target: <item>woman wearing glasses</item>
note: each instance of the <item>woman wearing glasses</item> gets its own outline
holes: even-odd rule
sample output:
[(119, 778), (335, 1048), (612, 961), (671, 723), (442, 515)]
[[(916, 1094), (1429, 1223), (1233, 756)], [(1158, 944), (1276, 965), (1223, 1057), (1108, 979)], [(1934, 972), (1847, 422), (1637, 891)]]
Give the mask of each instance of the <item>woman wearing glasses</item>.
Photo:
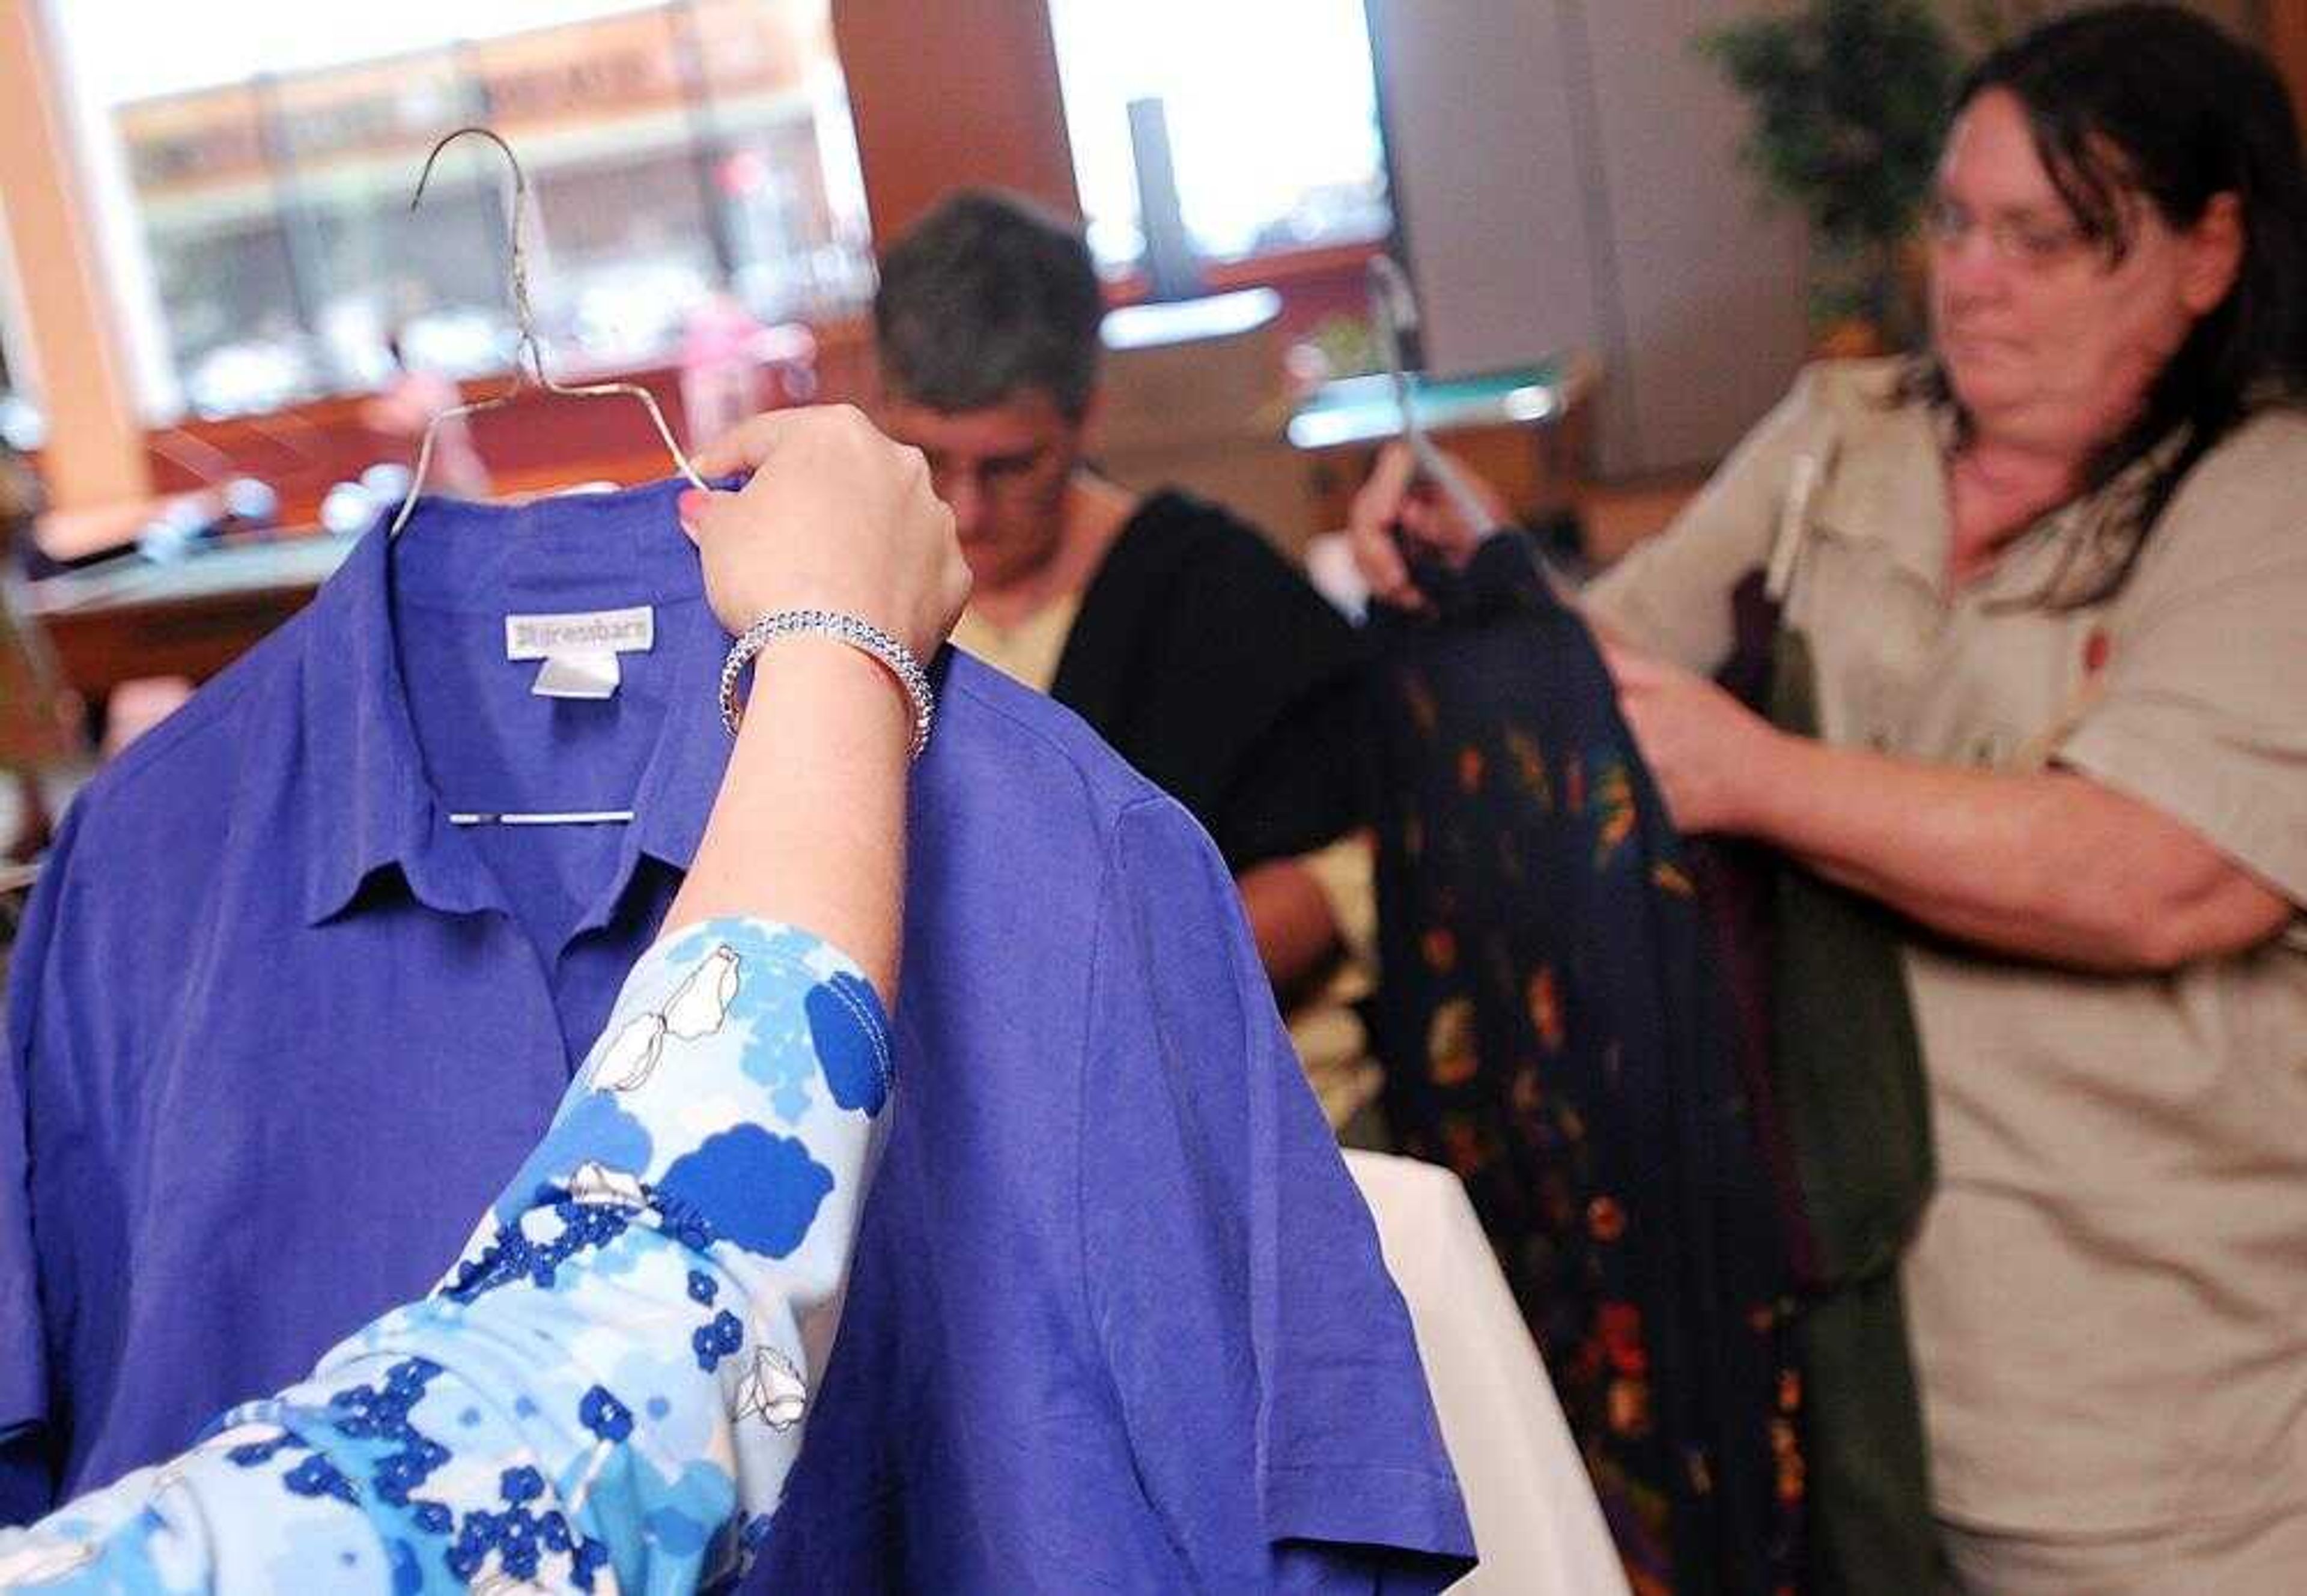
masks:
[[(2289, 1590), (2307, 1563), (2307, 189), (2291, 103), (2266, 61), (2176, 6), (2122, 4), (2054, 21), (1983, 61), (1959, 98), (1928, 217), (1932, 348), (1917, 360), (1814, 366), (1669, 530), (1594, 583), (1583, 601), (1608, 648), (1624, 711), (1682, 828), (1754, 837), (1892, 912), (1927, 1087), (1938, 1178), (1902, 1266), (1940, 1545), (1954, 1590), (2003, 1592)], [(1732, 589), (1760, 571), (1814, 666), (1816, 736), (1788, 735), (1706, 681), (1733, 648)], [(1380, 596), (1417, 603), (1391, 528), (1462, 559), (1468, 535), (1389, 460), (1356, 511), (1357, 556)]]

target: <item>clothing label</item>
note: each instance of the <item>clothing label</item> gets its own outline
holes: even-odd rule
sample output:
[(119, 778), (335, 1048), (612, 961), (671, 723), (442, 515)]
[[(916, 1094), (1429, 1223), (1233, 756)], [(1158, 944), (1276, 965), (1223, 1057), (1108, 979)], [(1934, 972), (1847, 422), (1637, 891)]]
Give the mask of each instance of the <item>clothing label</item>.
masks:
[(531, 689), (533, 695), (559, 699), (605, 699), (613, 697), (622, 677), (615, 652), (587, 652), (555, 653), (547, 656)]
[(536, 696), (569, 699), (600, 700), (613, 697), (622, 679), (618, 654), (651, 651), (654, 644), (654, 609), (648, 605), (614, 611), (506, 616), (507, 658), (511, 661), (545, 660), (530, 691)]
[(554, 614), (508, 615), (505, 620), (508, 660), (516, 661), (544, 659), (556, 655), (639, 652), (652, 651), (654, 641), (654, 609), (649, 605), (613, 611)]

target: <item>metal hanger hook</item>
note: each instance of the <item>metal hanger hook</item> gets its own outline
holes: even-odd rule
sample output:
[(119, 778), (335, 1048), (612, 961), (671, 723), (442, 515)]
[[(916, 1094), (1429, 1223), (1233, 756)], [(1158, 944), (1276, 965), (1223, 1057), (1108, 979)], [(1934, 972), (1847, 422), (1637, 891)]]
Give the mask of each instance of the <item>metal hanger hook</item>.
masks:
[(622, 382), (569, 386), (556, 382), (546, 373), (529, 292), (525, 244), (533, 204), (524, 169), (510, 143), (491, 127), (472, 124), (454, 130), (435, 142), (424, 164), (408, 207), (412, 214), (419, 208), (438, 159), (450, 144), (467, 134), (485, 139), (503, 154), (514, 182), (508, 272), (518, 336), (512, 382), (502, 393), (442, 410), (427, 425), (407, 491), (387, 534), (396, 536), (410, 519), (428, 471), (441, 423), (501, 407), (515, 398), (527, 381), (546, 392), (577, 398), (619, 396), (635, 399), (643, 405), (658, 435), (686, 479), (699, 490), (709, 488), (676, 440), (654, 394), (639, 384)]
[(1404, 334), (1421, 326), (1418, 302), (1405, 270), (1389, 255), (1382, 253), (1371, 256), (1367, 267), (1370, 310), (1379, 348), (1400, 413), (1403, 439), (1423, 476), (1434, 483), (1478, 536), (1487, 536), (1501, 526), (1448, 458), (1433, 443), (1417, 411), (1414, 384), (1405, 360)]
[(491, 127), (468, 124), (444, 135), (435, 142), (426, 157), (409, 203), (412, 215), (419, 209), (436, 164), (448, 147), (460, 138), (472, 135), (490, 142), (503, 156), (510, 170), (515, 190), (510, 222), (508, 275), (519, 341), (515, 363), (515, 383), (518, 390), (523, 357), (538, 386), (550, 386), (544, 371), (528, 286), (526, 247), (532, 202), (524, 167), (510, 143)]

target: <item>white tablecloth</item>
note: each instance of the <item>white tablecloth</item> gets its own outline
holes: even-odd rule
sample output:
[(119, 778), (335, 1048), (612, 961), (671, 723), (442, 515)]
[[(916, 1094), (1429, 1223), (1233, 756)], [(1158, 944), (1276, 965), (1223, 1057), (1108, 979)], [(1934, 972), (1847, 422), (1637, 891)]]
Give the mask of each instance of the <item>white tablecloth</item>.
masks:
[(1398, 1157), (1350, 1151), (1345, 1159), (1373, 1214), (1386, 1263), (1406, 1301), (1447, 1447), (1459, 1477), (1480, 1555), (1480, 1567), (1453, 1589), (1463, 1596), (1625, 1596), (1628, 1585), (1539, 1355), (1458, 1179), (1445, 1168)]

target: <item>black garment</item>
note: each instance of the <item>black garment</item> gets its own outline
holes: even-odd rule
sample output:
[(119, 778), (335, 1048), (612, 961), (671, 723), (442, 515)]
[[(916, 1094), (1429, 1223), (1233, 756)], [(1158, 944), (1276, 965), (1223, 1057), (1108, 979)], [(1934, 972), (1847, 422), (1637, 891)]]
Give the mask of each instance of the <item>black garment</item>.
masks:
[(1462, 580), (1426, 584), (1442, 615), (1435, 623), (1381, 612), (1371, 623), (1381, 643), (1374, 709), (1379, 751), (1380, 1055), (1388, 1068), (1387, 1115), (1406, 1150), (1445, 1162), (1462, 1175), (1535, 1334), (1637, 1590), (1761, 1596), (1791, 1589), (1798, 1565), (1803, 1480), (1788, 1340), (1780, 1204), (1738, 1066), (1737, 1025), (1688, 862), (1618, 711), (1613, 686), (1583, 623), (1548, 593), (1516, 538), (1486, 546)]
[[(1743, 1062), (1757, 1108), (1768, 1108), (1798, 1300), (1794, 1332), (1805, 1395), (1803, 1446), (1807, 1488), (1804, 1589), (1807, 1596), (1904, 1596), (1942, 1583), (1919, 1399), (1898, 1268), (1935, 1180), (1928, 1094), (1902, 964), (1903, 927), (1886, 907), (1823, 880), (1764, 845), (1743, 839), (1709, 838), (1696, 853), (1699, 888), (1720, 928), (1740, 1008)], [(1815, 670), (1805, 637), (1785, 625), (1757, 571), (1731, 593), (1735, 650), (1717, 680), (1749, 708), (1796, 735), (1818, 735)]]
[[(1920, 1402), (1898, 1268), (1934, 1184), (1935, 1164), (1922, 1056), (1900, 956), (1901, 927), (1887, 908), (1788, 863), (1777, 870), (1771, 983), (1773, 1077), (1800, 1179), (1814, 1273), (1796, 1321), (1806, 1389), (1813, 1506), (1806, 1588), (1815, 1596), (1891, 1596), (1934, 1587), (1940, 1574)], [(1814, 666), (1803, 634), (1781, 627), (1774, 648), (1770, 716), (1784, 730), (1816, 736)]]
[(1361, 644), (1352, 627), (1254, 529), (1220, 508), (1181, 493), (1168, 490), (1149, 496), (1122, 529), (1085, 594), (1050, 691), (1080, 716), (1142, 773), (1184, 804), (1211, 835), (1232, 871), (1316, 850), (1365, 823), (1368, 808), (1360, 743), (1363, 687)]

